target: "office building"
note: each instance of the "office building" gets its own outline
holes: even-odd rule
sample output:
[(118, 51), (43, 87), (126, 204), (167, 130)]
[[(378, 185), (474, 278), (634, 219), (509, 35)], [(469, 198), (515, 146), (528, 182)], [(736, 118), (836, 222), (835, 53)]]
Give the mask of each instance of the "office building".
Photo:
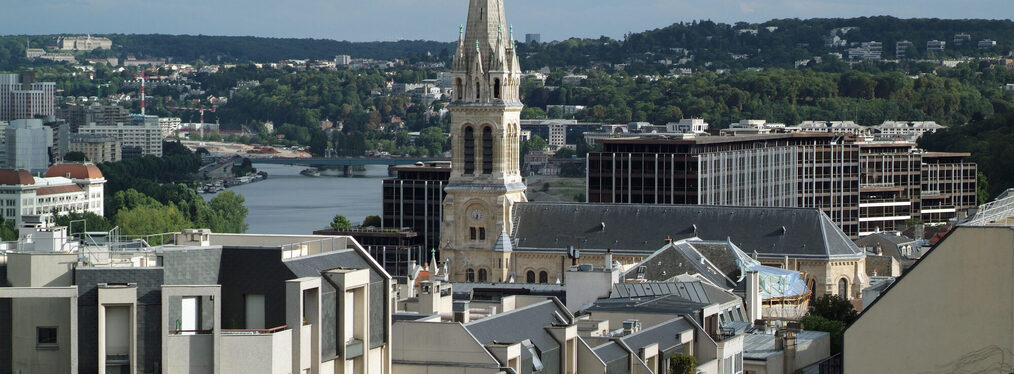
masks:
[(880, 230), (895, 230), (915, 218), (931, 223), (945, 222), (974, 207), (975, 165), (962, 161), (968, 154), (943, 154), (918, 150), (913, 143), (857, 141), (830, 130), (825, 134), (803, 133), (672, 138), (665, 135), (602, 139), (603, 151), (589, 154), (587, 184), (589, 202), (625, 203), (729, 205), (820, 208), (851, 237), (856, 238)]
[(121, 141), (113, 136), (103, 135), (82, 135), (78, 134), (70, 137), (69, 151), (83, 153), (88, 161), (96, 163), (111, 162), (121, 161), (122, 157)]
[(79, 129), (93, 123), (99, 126), (114, 126), (129, 123), (129, 112), (124, 108), (118, 105), (105, 105), (96, 103), (91, 105), (67, 105), (58, 109), (56, 113), (56, 117), (65, 121), (70, 125), (71, 132), (77, 133)]
[(883, 46), (881, 42), (872, 41), (868, 42), (862, 42), (859, 47), (848, 49), (848, 55), (850, 59), (861, 59), (879, 61), (882, 55)]
[(26, 217), (35, 216), (50, 219), (55, 216), (72, 212), (81, 213), (90, 212), (101, 216), (104, 212), (104, 185), (106, 181), (97, 167), (92, 164), (57, 164), (47, 169), (44, 177), (36, 177), (25, 170), (0, 169), (0, 198), (3, 202), (2, 215), (5, 219), (14, 221), (18, 227), (26, 221)]
[(337, 55), (334, 61), (336, 65), (341, 66), (346, 66), (350, 65), (352, 60), (350, 56), (348, 55)]
[(527, 33), (529, 34), (525, 34), (525, 42), (529, 44), (532, 43), (541, 43), (541, 34), (535, 33)]
[(168, 138), (177, 133), (182, 127), (181, 118), (175, 117), (158, 117), (158, 123), (161, 130), (161, 134), (163, 138)]
[(382, 224), (384, 228), (410, 228), (417, 233), (414, 243), (424, 249), (424, 257), (415, 257), (421, 263), (429, 262), (432, 249), (440, 250), (441, 221), (446, 193), (444, 189), (451, 175), (451, 165), (447, 162), (428, 162), (421, 165), (403, 166), (391, 166), (388, 171), (396, 176), (383, 180), (383, 207)]
[(961, 46), (966, 44), (970, 44), (972, 39), (970, 34), (964, 33), (959, 33), (954, 35), (953, 41), (955, 46)]
[(119, 123), (113, 126), (90, 123), (86, 126), (79, 128), (78, 133), (85, 135), (95, 135), (110, 136), (120, 140), (122, 157), (127, 158), (146, 155), (161, 156), (163, 139), (161, 126), (158, 117), (149, 115), (130, 114), (128, 124)]
[(922, 184), (920, 194), (920, 209), (921, 219), (926, 223), (941, 222), (947, 222), (952, 218), (962, 219), (968, 211), (977, 205), (977, 165), (966, 161), (971, 154), (965, 153), (926, 152), (921, 154), (922, 162)]
[(994, 41), (990, 39), (985, 39), (978, 42), (978, 49), (990, 49), (996, 47), (996, 41)]
[(67, 228), (39, 225), (25, 228), (26, 238), (14, 252), (6, 255), (6, 287), (0, 287), (0, 298), (10, 300), (0, 305), (0, 327), (9, 334), (0, 339), (0, 363), (3, 371), (17, 373), (228, 373), (306, 373), (391, 374), (391, 277), (350, 237), (220, 234), (199, 230), (165, 234), (161, 245), (139, 242), (80, 243), (67, 239)]
[(18, 119), (10, 122), (4, 133), (5, 139), (4, 163), (3, 167), (13, 169), (23, 169), (33, 173), (44, 172), (50, 165), (50, 156), (49, 151), (53, 144), (53, 128), (43, 125), (42, 119)]
[(820, 208), (850, 236), (858, 236), (858, 147), (835, 140), (841, 137), (834, 134), (784, 134), (696, 137), (673, 139), (662, 137), (632, 137), (600, 140), (604, 151), (590, 153), (588, 159), (587, 194), (589, 202), (649, 204), (690, 204)]
[(18, 119), (30, 119), (39, 116), (54, 116), (55, 82), (34, 82), (34, 71), (25, 71), (20, 74), (0, 74), (0, 121), (10, 121)]

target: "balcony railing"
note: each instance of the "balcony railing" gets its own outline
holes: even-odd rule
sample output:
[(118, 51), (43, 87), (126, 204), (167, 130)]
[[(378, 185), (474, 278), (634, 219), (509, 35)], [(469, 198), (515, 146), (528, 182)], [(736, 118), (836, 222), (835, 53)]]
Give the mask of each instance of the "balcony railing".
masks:
[(276, 327), (267, 329), (223, 329), (221, 334), (234, 335), (254, 335), (271, 334), (279, 332), (288, 329), (287, 325), (284, 325)]

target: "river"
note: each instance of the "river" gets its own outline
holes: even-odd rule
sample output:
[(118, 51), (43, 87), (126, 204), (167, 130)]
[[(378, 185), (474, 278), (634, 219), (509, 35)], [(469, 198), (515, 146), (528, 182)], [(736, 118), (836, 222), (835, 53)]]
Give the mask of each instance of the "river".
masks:
[[(343, 214), (354, 224), (360, 224), (367, 215), (382, 215), (382, 180), (387, 177), (387, 165), (367, 165), (365, 177), (341, 177), (341, 171), (323, 171), (319, 177), (309, 177), (298, 174), (305, 167), (255, 164), (256, 170), (267, 172), (268, 179), (228, 189), (245, 197), (245, 205), (249, 211), (246, 221), (249, 226), (247, 232), (262, 234), (309, 234), (328, 225), (336, 214)], [(204, 195), (209, 199), (214, 195)]]

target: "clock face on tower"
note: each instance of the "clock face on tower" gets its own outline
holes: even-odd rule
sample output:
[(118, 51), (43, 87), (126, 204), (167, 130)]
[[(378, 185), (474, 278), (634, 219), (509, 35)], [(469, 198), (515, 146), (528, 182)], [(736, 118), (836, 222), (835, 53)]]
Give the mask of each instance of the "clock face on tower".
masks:
[(482, 219), (483, 215), (480, 209), (475, 209), (471, 212), (471, 216), (473, 220), (478, 221)]

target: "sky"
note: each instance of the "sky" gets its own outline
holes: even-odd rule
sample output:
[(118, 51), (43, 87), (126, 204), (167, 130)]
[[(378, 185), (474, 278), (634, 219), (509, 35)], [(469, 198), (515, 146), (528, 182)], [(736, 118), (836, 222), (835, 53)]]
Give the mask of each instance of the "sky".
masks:
[[(428, 40), (452, 41), (457, 38), (458, 25), (465, 22), (468, 0), (0, 0), (0, 35), (70, 33), (74, 34), (129, 33), (187, 34), (314, 38), (357, 41)], [(504, 0), (508, 22), (514, 26), (515, 38), (523, 40), (526, 33), (540, 33), (543, 41), (580, 37), (596, 38), (603, 35), (619, 39), (626, 33), (653, 29), (684, 21), (708, 19), (718, 22), (761, 22), (776, 18), (828, 18), (887, 15), (905, 18), (985, 18), (1014, 17), (1014, 0), (623, 0)]]

